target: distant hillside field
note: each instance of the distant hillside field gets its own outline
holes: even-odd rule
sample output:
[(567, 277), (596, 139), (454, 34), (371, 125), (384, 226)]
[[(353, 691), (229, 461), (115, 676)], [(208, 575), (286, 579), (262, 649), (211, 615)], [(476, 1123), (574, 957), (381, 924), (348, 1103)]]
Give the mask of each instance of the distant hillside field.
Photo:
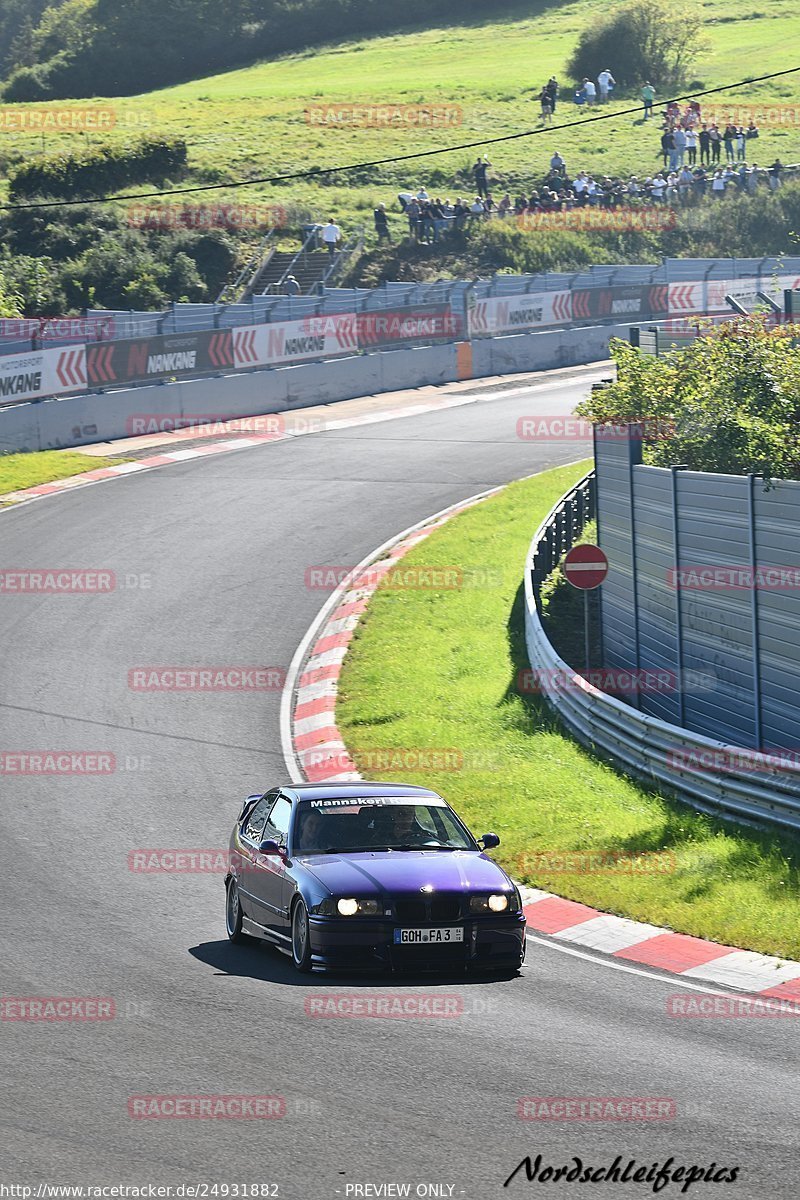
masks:
[[(486, 148), (497, 182), (494, 195), (537, 184), (554, 149), (566, 158), (569, 170), (648, 175), (659, 166), (657, 121), (643, 125), (636, 114), (587, 125), (589, 113), (571, 103), (564, 66), (580, 32), (608, 5), (586, 0), (563, 4), (533, 0), (511, 17), (375, 38), (297, 54), (134, 98), (53, 103), (39, 108), (53, 113), (94, 104), (111, 110), (112, 128), (90, 132), (54, 131), (35, 133), (18, 129), (20, 105), (2, 121), (0, 169), (33, 154), (71, 152), (82, 144), (130, 138), (133, 133), (179, 135), (188, 141), (190, 174), (185, 183), (230, 180), (385, 157), (537, 128), (540, 108), (531, 96), (554, 73), (563, 89), (553, 124), (580, 119), (583, 126)], [(371, 229), (371, 210), (380, 199), (396, 210), (396, 190), (425, 183), (436, 194), (470, 193), (469, 167), (483, 146), (434, 158), (306, 181), (207, 194), (200, 200), (301, 206), (319, 216), (335, 215), (346, 230), (361, 221)], [(793, 0), (770, 0), (753, 10), (747, 0), (709, 0), (701, 5), (712, 49), (695, 70), (697, 87), (707, 87), (800, 64), (800, 14)], [(752, 154), (759, 164), (800, 161), (800, 73), (768, 84), (739, 87), (706, 104), (720, 113), (731, 105), (736, 114), (771, 106)], [(393, 105), (432, 106), (440, 123), (427, 127), (412, 111), (409, 125), (389, 128), (379, 110), (375, 125), (362, 125), (369, 112), (350, 113), (347, 106), (383, 109)], [(615, 113), (633, 102), (623, 98), (608, 107)]]

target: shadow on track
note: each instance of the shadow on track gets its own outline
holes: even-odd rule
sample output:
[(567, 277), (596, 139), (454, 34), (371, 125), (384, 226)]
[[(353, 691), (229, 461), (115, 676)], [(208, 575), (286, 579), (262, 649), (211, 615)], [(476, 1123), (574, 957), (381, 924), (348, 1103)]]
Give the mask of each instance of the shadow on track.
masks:
[(379, 971), (338, 973), (318, 971), (303, 976), (295, 970), (289, 958), (267, 944), (235, 945), (224, 938), (190, 947), (188, 953), (194, 958), (215, 969), (217, 976), (245, 977), (288, 986), (317, 987), (329, 987), (333, 982), (350, 987), (420, 987), (452, 986), (456, 983), (473, 986), (489, 984), (514, 978), (518, 975), (518, 971), (499, 972), (490, 974), (440, 973), (393, 974)]

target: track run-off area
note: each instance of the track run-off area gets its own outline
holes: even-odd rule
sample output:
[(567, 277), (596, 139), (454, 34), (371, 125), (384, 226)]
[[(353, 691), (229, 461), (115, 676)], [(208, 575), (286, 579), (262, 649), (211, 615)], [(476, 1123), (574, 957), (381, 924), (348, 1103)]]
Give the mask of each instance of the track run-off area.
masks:
[[(627, 1165), (739, 1169), (736, 1182), (693, 1182), (690, 1196), (793, 1197), (797, 1189), (797, 1023), (791, 1019), (676, 1019), (667, 1015), (666, 999), (690, 984), (531, 936), (522, 975), (501, 980), (301, 976), (274, 949), (230, 946), (225, 937), (223, 875), (206, 872), (150, 873), (135, 869), (137, 849), (223, 849), (244, 796), (287, 780), (280, 735), (281, 690), (140, 691), (131, 673), (142, 667), (273, 669), (279, 681), (329, 594), (313, 586), (315, 567), (352, 567), (401, 530), (482, 491), (590, 454), (588, 440), (522, 440), (516, 433), (520, 417), (568, 414), (608, 367), (560, 372), (471, 404), (323, 432), (187, 461), (0, 512), (0, 563), (4, 568), (94, 570), (114, 573), (114, 589), (93, 594), (2, 594), (2, 747), (8, 752), (70, 751), (111, 756), (115, 768), (103, 774), (4, 774), (0, 827), (0, 871), (6, 939), (1, 992), (4, 997), (100, 997), (114, 1000), (112, 1020), (0, 1022), (5, 1175), (24, 1184), (184, 1184), (274, 1186), (257, 1194), (295, 1200), (404, 1194), (364, 1188), (408, 1184), (410, 1194), (483, 1200), (504, 1195), (652, 1195), (653, 1182), (528, 1182), (522, 1170), (502, 1186), (526, 1155), (554, 1167)], [(281, 1097), (280, 1119), (142, 1119), (133, 1098), (176, 1095)], [(525, 1097), (655, 1099), (648, 1119), (526, 1119)], [(432, 1001), (448, 1014), (334, 1019), (315, 1017), (314, 998), (342, 993), (365, 1001), (388, 997), (409, 1012)], [(658, 1194), (682, 1195), (678, 1181)]]

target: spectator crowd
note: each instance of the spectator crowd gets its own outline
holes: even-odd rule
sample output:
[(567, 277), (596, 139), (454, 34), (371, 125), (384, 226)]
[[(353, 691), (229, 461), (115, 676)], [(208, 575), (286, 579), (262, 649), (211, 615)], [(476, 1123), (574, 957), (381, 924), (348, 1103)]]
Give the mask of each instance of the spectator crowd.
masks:
[[(504, 218), (532, 213), (556, 213), (586, 208), (608, 209), (695, 205), (708, 196), (717, 201), (729, 194), (750, 194), (766, 183), (772, 191), (780, 186), (784, 167), (778, 158), (767, 169), (748, 159), (748, 151), (760, 134), (752, 120), (747, 128), (727, 123), (721, 130), (714, 121), (703, 121), (700, 103), (693, 101), (683, 108), (672, 102), (663, 111), (659, 155), (664, 165), (650, 174), (623, 176), (595, 175), (583, 170), (571, 171), (558, 150), (550, 158), (548, 171), (540, 186), (526, 193), (493, 195), (492, 162), (480, 156), (471, 169), (475, 196), (450, 198), (429, 194), (425, 187), (399, 193), (398, 200), (412, 240), (433, 245), (451, 228), (460, 229), (488, 217)], [(584, 100), (577, 103), (606, 103), (615, 83), (610, 71), (600, 72), (597, 89), (590, 80), (583, 80)], [(553, 76), (538, 94), (544, 123), (551, 118), (559, 98), (558, 82)], [(379, 206), (373, 215), (379, 240), (393, 240), (384, 204)], [(648, 82), (641, 89), (645, 119), (651, 119), (655, 91)]]

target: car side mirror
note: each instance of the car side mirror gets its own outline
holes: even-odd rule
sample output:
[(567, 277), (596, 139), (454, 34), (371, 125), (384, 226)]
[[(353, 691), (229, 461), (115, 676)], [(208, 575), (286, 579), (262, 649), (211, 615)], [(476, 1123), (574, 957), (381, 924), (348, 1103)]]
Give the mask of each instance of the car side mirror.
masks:
[(273, 839), (264, 839), (259, 846), (259, 853), (266, 856), (277, 856), (281, 858), (286, 858), (286, 848), (281, 846)]
[(483, 835), (483, 836), (480, 840), (485, 850), (495, 848), (500, 844), (500, 837), (494, 833), (489, 832)]

